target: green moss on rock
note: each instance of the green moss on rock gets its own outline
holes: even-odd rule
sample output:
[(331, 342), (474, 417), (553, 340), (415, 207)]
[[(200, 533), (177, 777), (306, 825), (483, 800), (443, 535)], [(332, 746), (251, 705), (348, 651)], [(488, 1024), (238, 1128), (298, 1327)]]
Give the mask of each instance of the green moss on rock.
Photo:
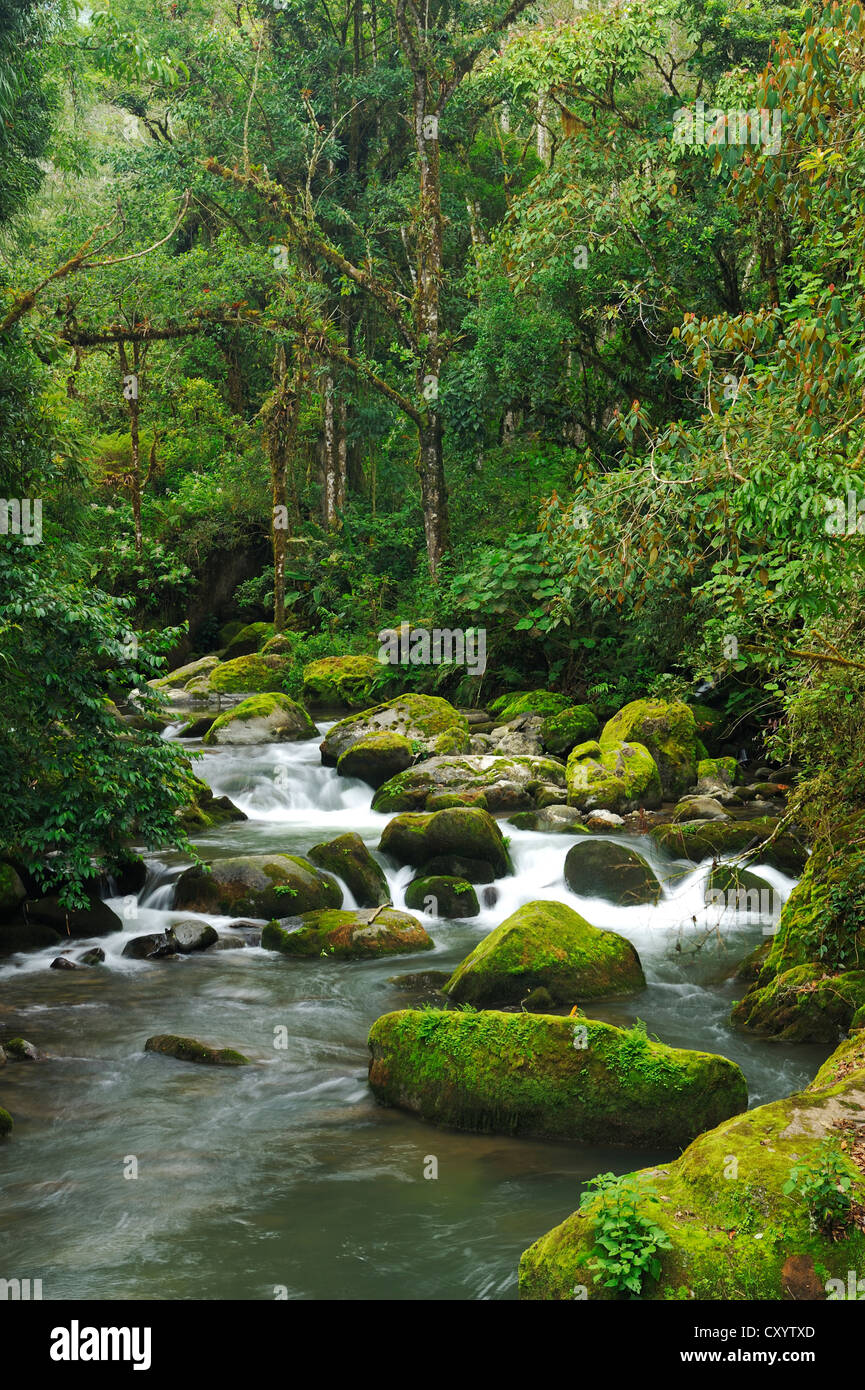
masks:
[(267, 923), (262, 933), (261, 947), (289, 956), (308, 959), (326, 958), (356, 960), (433, 949), (434, 943), (422, 925), (415, 917), (390, 907), (382, 907), (373, 912), (322, 910), (300, 914), (296, 917)]
[(299, 704), (286, 695), (278, 693), (253, 695), (218, 716), (213, 722), (203, 739), (204, 745), (245, 745), (269, 742), (298, 741), (317, 737), (317, 729), (307, 711)]
[(411, 766), (417, 755), (410, 740), (402, 734), (391, 732), (379, 732), (365, 735), (349, 746), (338, 758), (337, 771), (342, 776), (359, 778), (375, 789), (394, 776)]
[(696, 749), (697, 731), (692, 711), (684, 702), (655, 699), (641, 699), (629, 703), (604, 726), (600, 736), (601, 749), (624, 744), (638, 744), (648, 750), (658, 770), (662, 791), (665, 798), (677, 799), (695, 783), (696, 775), (697, 753)]
[(274, 635), (274, 626), (272, 622), (255, 622), (241, 627), (233, 636), (227, 644), (223, 654), (223, 661), (229, 661), (244, 656), (259, 652)]
[(528, 714), (547, 716), (556, 715), (569, 708), (570, 702), (568, 697), (559, 693), (542, 690), (510, 692), (499, 697), (489, 705), (490, 712), (495, 715), (498, 723), (505, 723), (521, 715)]
[(391, 895), (384, 872), (374, 859), (358, 834), (350, 832), (315, 846), (309, 851), (309, 859), (316, 865), (343, 879), (360, 908), (381, 906), (390, 903)]
[[(661, 1276), (643, 1289), (642, 1300), (689, 1298), (719, 1301), (778, 1300), (802, 1297), (794, 1282), (803, 1270), (811, 1274), (810, 1286), (825, 1289), (829, 1279), (840, 1279), (846, 1287), (848, 1270), (865, 1268), (865, 1234), (854, 1224), (840, 1240), (816, 1226), (801, 1192), (783, 1192), (794, 1166), (817, 1157), (822, 1140), (855, 1121), (865, 1107), (865, 1046), (856, 1053), (845, 1043), (805, 1091), (728, 1120), (696, 1139), (677, 1161), (633, 1175), (641, 1185), (655, 1190), (642, 1201), (640, 1211), (664, 1230), (672, 1248), (659, 1251)], [(520, 1297), (537, 1300), (571, 1300), (578, 1285), (592, 1301), (616, 1296), (590, 1268), (597, 1237), (598, 1198), (585, 1210), (575, 1213), (525, 1251), (520, 1264)], [(865, 1200), (865, 1176), (847, 1157), (841, 1159), (858, 1202)]]
[(570, 848), (565, 860), (564, 871), (565, 880), (571, 891), (581, 896), (598, 897), (619, 906), (637, 905), (656, 902), (661, 894), (661, 884), (646, 860), (634, 850), (611, 841), (590, 837), (579, 841)]
[(26, 888), (14, 867), (6, 861), (0, 861), (0, 921), (14, 915), (26, 897)]
[(265, 854), (228, 858), (203, 866), (192, 866), (181, 875), (174, 888), (173, 909), (232, 916), (245, 915), (260, 918), (269, 918), (326, 907), (339, 908), (342, 902), (342, 892), (334, 877), (318, 869), (304, 856), (281, 854)]
[(292, 656), (268, 655), (257, 653), (236, 658), (218, 665), (209, 673), (208, 685), (214, 692), (239, 693), (261, 693), (282, 692), (293, 665)]
[(381, 663), (374, 657), (367, 655), (349, 655), (322, 658), (307, 664), (303, 669), (303, 685), (302, 698), (306, 702), (334, 708), (361, 709), (371, 704), (384, 691), (394, 688), (399, 678), (394, 669)]
[(731, 855), (754, 849), (754, 862), (764, 862), (791, 875), (801, 872), (807, 859), (807, 851), (803, 843), (791, 832), (784, 832), (774, 840), (773, 844), (761, 850), (777, 826), (777, 818), (765, 817), (748, 821), (704, 822), (676, 825), (653, 826), (649, 833), (654, 841), (671, 856), (688, 859), (694, 863), (726, 854)]
[(489, 864), (498, 878), (512, 872), (510, 857), (498, 824), (487, 812), (477, 808), (458, 808), (431, 813), (410, 813), (397, 816), (385, 827), (379, 845), (380, 852), (393, 855), (400, 863), (421, 867), (436, 858), (454, 856)]
[(545, 751), (558, 757), (565, 757), (577, 745), (596, 737), (599, 731), (599, 722), (593, 710), (585, 705), (572, 705), (561, 711), (545, 718), (540, 730), (540, 738)]
[(627, 996), (646, 987), (640, 960), (632, 944), (616, 933), (596, 928), (567, 905), (550, 901), (537, 901), (522, 906), (479, 943), (455, 971), (444, 990), (455, 1001), (483, 1006), (521, 1003), (534, 988), (545, 988), (554, 1004), (571, 1005), (586, 999)]
[(416, 910), (428, 911), (433, 915), (453, 919), (463, 919), (478, 916), (480, 909), (476, 893), (472, 885), (461, 878), (442, 875), (426, 875), (413, 880), (406, 889), (405, 900), (406, 907)]
[(0, 1139), (8, 1137), (11, 1133), (13, 1129), (13, 1120), (8, 1111), (0, 1106)]
[(643, 807), (649, 809), (660, 806), (662, 795), (658, 769), (647, 749), (638, 743), (607, 743), (602, 746), (594, 740), (574, 747), (568, 759), (566, 773), (568, 804), (584, 810), (604, 809), (621, 814)]
[(598, 1021), (524, 1013), (405, 1010), (381, 1017), (370, 1030), (370, 1085), (378, 1100), (416, 1113), (424, 1120), (461, 1129), (596, 1143), (641, 1145), (684, 1144), (708, 1126), (742, 1110), (747, 1102), (746, 1083), (738, 1066), (720, 1057), (670, 1048)]
[(209, 1065), (230, 1066), (250, 1065), (249, 1059), (238, 1051), (226, 1048), (218, 1049), (190, 1038), (167, 1034), (150, 1036), (145, 1043), (145, 1051), (154, 1052), (173, 1057), (179, 1060)]

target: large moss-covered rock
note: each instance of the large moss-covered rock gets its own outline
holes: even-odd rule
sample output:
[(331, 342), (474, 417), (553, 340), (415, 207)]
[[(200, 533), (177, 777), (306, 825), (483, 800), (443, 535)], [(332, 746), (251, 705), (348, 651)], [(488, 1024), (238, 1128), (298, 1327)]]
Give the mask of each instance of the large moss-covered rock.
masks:
[(512, 873), (510, 858), (499, 826), (487, 812), (476, 808), (454, 808), (432, 813), (409, 813), (397, 816), (385, 827), (378, 847), (380, 851), (391, 855), (400, 863), (420, 867), (437, 858), (455, 856), (489, 864), (497, 877)]
[(772, 972), (771, 952), (760, 973), (760, 980), (733, 1009), (731, 1017), (733, 1022), (750, 1033), (786, 1042), (836, 1043), (849, 1026), (858, 1009), (865, 1005), (865, 969), (832, 973), (819, 965), (801, 965), (782, 971), (763, 983)]
[(656, 903), (661, 893), (661, 885), (647, 861), (635, 851), (612, 841), (588, 837), (578, 841), (569, 850), (565, 859), (564, 874), (566, 882), (571, 891), (581, 896), (598, 897), (619, 906)]
[(7, 1110), (0, 1107), (0, 1139), (4, 1139), (10, 1135), (13, 1129), (13, 1122), (12, 1117)]
[(184, 871), (174, 887), (173, 909), (232, 916), (246, 915), (257, 918), (274, 918), (290, 912), (303, 912), (326, 907), (339, 908), (342, 903), (342, 892), (336, 880), (302, 856), (283, 854), (261, 854), (217, 860), (210, 865), (194, 866)]
[(470, 742), (466, 718), (444, 699), (413, 693), (408, 693), (341, 720), (332, 726), (321, 745), (322, 761), (327, 765), (338, 764), (357, 743), (377, 734), (399, 735), (408, 742), (414, 757), (456, 753), (468, 748)]
[(286, 695), (271, 693), (249, 697), (216, 718), (203, 738), (204, 745), (252, 745), (265, 743), (299, 741), (316, 737), (318, 731), (307, 711), (299, 704)]
[(363, 908), (380, 906), (390, 903), (391, 895), (384, 872), (374, 859), (358, 834), (350, 832), (315, 846), (309, 851), (309, 859), (318, 866), (341, 878), (347, 885), (359, 907)]
[(184, 1061), (208, 1065), (231, 1066), (249, 1065), (249, 1059), (239, 1052), (232, 1049), (224, 1048), (219, 1049), (190, 1038), (164, 1034), (151, 1036), (146, 1040), (144, 1050), (148, 1052), (156, 1052)]
[(385, 812), (433, 809), (443, 795), (457, 795), (463, 799), (483, 797), (484, 804), (491, 812), (508, 812), (533, 809), (555, 798), (563, 802), (566, 798), (564, 765), (555, 759), (529, 756), (493, 756), (484, 754), (453, 757), (433, 757), (390, 779), (379, 788), (372, 801), (373, 809)]
[(599, 740), (602, 749), (623, 744), (637, 744), (647, 749), (657, 766), (664, 798), (677, 798), (694, 785), (696, 778), (697, 752), (697, 731), (692, 711), (684, 702), (655, 699), (643, 699), (630, 702), (604, 726)]
[(207, 684), (212, 691), (226, 693), (270, 693), (283, 691), (293, 665), (293, 659), (290, 654), (286, 655), (255, 653), (250, 655), (238, 657), (217, 665), (208, 675)]
[(288, 956), (310, 959), (327, 958), (356, 960), (432, 949), (434, 944), (422, 924), (410, 914), (385, 906), (372, 911), (350, 911), (320, 910), (301, 914), (292, 918), (269, 922), (262, 931), (261, 946)]
[(462, 919), (478, 916), (480, 909), (477, 895), (471, 883), (458, 877), (434, 874), (419, 877), (407, 886), (404, 902), (408, 908), (428, 912), (432, 915), (453, 919)]
[(542, 690), (510, 692), (499, 697), (489, 705), (489, 709), (499, 723), (506, 723), (521, 715), (529, 714), (543, 716), (553, 716), (569, 708), (570, 702), (568, 697), (559, 693)]
[(584, 810), (603, 809), (621, 814), (641, 808), (651, 809), (660, 806), (662, 798), (661, 785), (658, 770), (648, 750), (638, 743), (601, 744), (595, 740), (575, 746), (568, 758), (566, 774), (568, 804)]
[(26, 888), (15, 868), (8, 862), (0, 861), (0, 922), (15, 915), (26, 897)]
[(381, 663), (374, 657), (367, 655), (349, 655), (323, 658), (307, 664), (303, 669), (303, 684), (302, 697), (305, 702), (330, 708), (362, 709), (381, 697), (381, 693), (393, 689), (399, 681), (394, 669)]
[(558, 757), (566, 757), (575, 746), (596, 737), (599, 731), (599, 722), (593, 710), (585, 705), (572, 705), (561, 711), (545, 718), (540, 728), (540, 737), (542, 745), (546, 752)]
[[(853, 1223), (839, 1240), (837, 1231), (821, 1229), (800, 1189), (784, 1190), (796, 1165), (821, 1162), (821, 1146), (826, 1139), (854, 1131), (855, 1120), (865, 1107), (865, 1039), (844, 1044), (804, 1091), (728, 1120), (701, 1136), (674, 1162), (633, 1175), (645, 1193), (638, 1210), (666, 1233), (671, 1249), (659, 1249), (660, 1277), (645, 1283), (640, 1296), (642, 1300), (689, 1299), (717, 1301), (811, 1299), (848, 1288), (848, 1271), (865, 1268), (865, 1232)], [(572, 1300), (578, 1287), (590, 1301), (616, 1297), (589, 1263), (597, 1252), (597, 1216), (602, 1198), (598, 1196), (585, 1211), (575, 1213), (525, 1251), (520, 1264), (520, 1297), (538, 1300)], [(839, 1162), (859, 1203), (865, 1202), (865, 1176), (846, 1154), (839, 1153)]]
[(697, 864), (705, 859), (755, 850), (754, 862), (764, 862), (791, 875), (801, 872), (807, 859), (807, 851), (802, 841), (790, 831), (783, 832), (769, 845), (765, 845), (777, 826), (777, 818), (764, 817), (746, 821), (707, 821), (678, 825), (661, 825), (652, 827), (649, 833), (654, 841), (672, 857), (685, 858)]
[(572, 1005), (582, 1000), (624, 996), (646, 987), (640, 960), (632, 944), (615, 933), (595, 928), (570, 907), (553, 901), (538, 901), (523, 905), (480, 942), (455, 971), (444, 990), (455, 1001), (484, 1006), (522, 1003), (533, 989), (545, 988), (553, 1005)]
[(27, 900), (22, 911), (29, 922), (46, 925), (64, 936), (82, 936), (105, 935), (124, 930), (122, 920), (105, 901), (91, 892), (87, 905), (78, 909), (70, 909), (61, 904), (57, 895), (47, 895), (39, 899)]
[(587, 1143), (659, 1146), (685, 1144), (706, 1128), (744, 1109), (747, 1101), (746, 1081), (736, 1064), (710, 1054), (675, 1049), (595, 1020), (523, 1013), (407, 1010), (382, 1016), (370, 1029), (370, 1084), (378, 1100), (412, 1111), (425, 1120), (461, 1129), (570, 1140)]
[(341, 754), (337, 762), (337, 771), (342, 776), (359, 778), (375, 789), (412, 765), (418, 756), (409, 738), (399, 733), (383, 731), (362, 736)]
[(239, 657), (259, 652), (274, 634), (274, 627), (272, 622), (255, 622), (243, 626), (235, 633), (227, 644), (222, 655), (223, 661), (229, 661)]
[(170, 672), (165, 676), (152, 680), (148, 683), (152, 688), (163, 691), (167, 690), (184, 688), (191, 681), (202, 678), (208, 678), (210, 674), (219, 664), (219, 658), (214, 655), (208, 655), (197, 660), (186, 664)]

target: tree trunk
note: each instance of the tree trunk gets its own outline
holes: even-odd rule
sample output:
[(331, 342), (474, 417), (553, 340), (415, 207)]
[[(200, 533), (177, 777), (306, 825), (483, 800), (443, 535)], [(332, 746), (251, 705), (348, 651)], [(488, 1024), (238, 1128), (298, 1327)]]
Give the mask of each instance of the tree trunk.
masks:
[(141, 559), (143, 547), (143, 538), (141, 500), (141, 467), (139, 421), (140, 409), (139, 393), (140, 371), (144, 352), (136, 340), (133, 344), (132, 370), (131, 372), (124, 342), (118, 343), (118, 351), (123, 377), (123, 392), (130, 424), (131, 458), (130, 485), (134, 527), (134, 545), (136, 558)]
[(419, 468), (424, 525), (428, 564), (431, 577), (435, 582), (440, 563), (448, 548), (448, 520), (447, 497), (443, 464), (441, 420), (437, 413), (431, 413), (419, 427)]

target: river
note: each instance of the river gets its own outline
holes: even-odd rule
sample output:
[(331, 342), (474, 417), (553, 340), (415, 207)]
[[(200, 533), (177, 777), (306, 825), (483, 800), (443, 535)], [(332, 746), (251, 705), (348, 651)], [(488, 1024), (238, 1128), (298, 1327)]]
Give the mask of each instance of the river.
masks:
[[(649, 988), (635, 999), (587, 1008), (590, 1015), (628, 1025), (638, 1016), (664, 1042), (722, 1053), (743, 1067), (753, 1106), (792, 1092), (807, 1082), (831, 1049), (760, 1042), (733, 1031), (727, 1022), (731, 1002), (744, 988), (728, 977), (738, 960), (762, 939), (760, 924), (728, 912), (714, 932), (704, 904), (706, 868), (682, 868), (657, 906), (619, 908), (568, 892), (561, 873), (570, 835), (538, 834), (506, 826), (516, 873), (497, 883), (498, 901), (472, 921), (427, 920), (435, 951), (368, 962), (295, 962), (253, 946), (146, 963), (121, 957), (126, 940), (192, 914), (168, 911), (173, 880), (187, 861), (177, 854), (148, 856), (149, 877), (137, 903), (110, 898), (117, 912), (130, 914), (124, 932), (92, 942), (106, 950), (106, 965), (73, 973), (48, 969), (56, 948), (0, 960), (0, 1027), (26, 1036), (46, 1057), (37, 1064), (13, 1063), (0, 1070), (0, 1100), (15, 1116), (14, 1136), (0, 1148), (5, 1277), (42, 1279), (44, 1299), (514, 1299), (521, 1250), (576, 1208), (583, 1181), (601, 1171), (622, 1172), (675, 1158), (672, 1152), (548, 1143), (440, 1130), (375, 1104), (367, 1088), (367, 1031), (377, 1016), (427, 997), (391, 981), (414, 970), (449, 970), (518, 905), (543, 897), (568, 902), (593, 923), (628, 936), (641, 954)], [(264, 851), (304, 852), (315, 843), (352, 829), (374, 850), (388, 817), (371, 812), (369, 787), (321, 766), (317, 741), (202, 752), (195, 769), (250, 816), (195, 840), (205, 858)], [(237, 1070), (194, 1066), (142, 1051), (147, 1036), (175, 1032), (244, 1051), (257, 1065)], [(382, 861), (398, 908), (412, 873)], [(671, 868), (647, 838), (616, 836), (633, 845), (668, 876)], [(760, 874), (785, 897), (793, 881), (763, 866)], [(229, 919), (208, 918), (224, 933)]]

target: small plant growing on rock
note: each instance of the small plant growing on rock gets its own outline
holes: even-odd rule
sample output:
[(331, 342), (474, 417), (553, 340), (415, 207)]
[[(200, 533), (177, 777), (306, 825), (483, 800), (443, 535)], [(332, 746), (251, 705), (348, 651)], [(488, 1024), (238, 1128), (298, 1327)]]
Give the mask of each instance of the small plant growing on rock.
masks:
[(828, 1234), (842, 1234), (850, 1224), (852, 1204), (850, 1192), (851, 1177), (837, 1141), (827, 1138), (822, 1141), (816, 1153), (810, 1160), (794, 1165), (782, 1190), (787, 1196), (797, 1191), (808, 1208), (811, 1226)]
[(614, 1289), (617, 1295), (629, 1295), (638, 1299), (646, 1279), (656, 1280), (662, 1271), (658, 1251), (671, 1248), (671, 1243), (665, 1232), (650, 1218), (639, 1211), (640, 1201), (656, 1195), (654, 1187), (640, 1185), (637, 1178), (631, 1175), (620, 1177), (607, 1173), (597, 1176), (588, 1183), (581, 1199), (580, 1212), (587, 1212), (601, 1196), (601, 1207), (593, 1213), (595, 1222), (595, 1244), (587, 1265), (603, 1283), (604, 1287)]

